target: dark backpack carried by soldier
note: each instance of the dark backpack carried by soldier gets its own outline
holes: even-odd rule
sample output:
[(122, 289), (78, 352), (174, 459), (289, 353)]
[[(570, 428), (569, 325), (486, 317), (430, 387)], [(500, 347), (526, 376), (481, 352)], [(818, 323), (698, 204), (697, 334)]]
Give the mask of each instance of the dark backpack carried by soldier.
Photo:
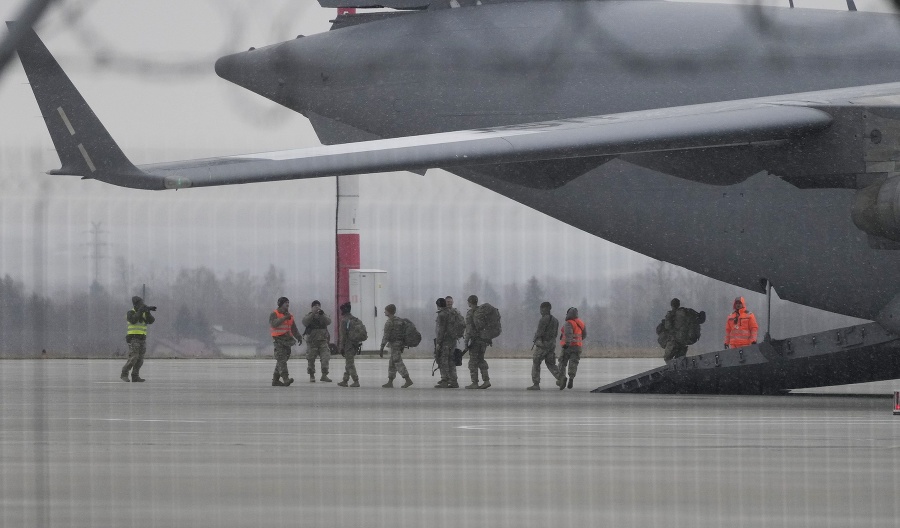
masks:
[(366, 341), (368, 337), (366, 328), (362, 321), (356, 318), (351, 318), (347, 330), (347, 338), (353, 343), (361, 343)]
[(667, 351), (663, 358), (667, 361), (686, 355), (688, 346), (696, 343), (701, 335), (701, 326), (706, 320), (705, 311), (698, 312), (690, 308), (681, 307), (679, 299), (672, 299), (672, 308), (657, 326), (658, 344)]
[(420, 344), (422, 337), (412, 321), (408, 319), (403, 318), (399, 320), (402, 325), (403, 346), (407, 348), (412, 348), (417, 346)]
[(490, 342), (501, 334), (502, 330), (501, 323), (501, 317), (498, 309), (487, 303), (476, 306), (473, 316), (474, 325), (477, 332), (477, 338)]

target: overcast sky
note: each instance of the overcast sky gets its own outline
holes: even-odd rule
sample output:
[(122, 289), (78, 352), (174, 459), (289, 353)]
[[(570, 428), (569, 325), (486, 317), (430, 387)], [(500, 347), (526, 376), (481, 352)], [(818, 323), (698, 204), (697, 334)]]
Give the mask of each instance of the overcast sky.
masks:
[[(303, 276), (323, 286), (309, 295), (327, 296), (333, 283), (334, 178), (179, 191), (152, 192), (122, 189), (101, 183), (42, 174), (60, 165), (17, 57), (0, 80), (0, 274), (24, 280), (29, 288), (43, 284), (43, 294), (83, 290), (92, 279), (90, 249), (92, 222), (102, 225), (100, 283), (115, 288), (121, 262), (137, 277), (165, 274), (186, 267), (208, 266), (219, 272), (247, 270), (260, 276), (271, 262), (285, 269), (290, 277)], [(327, 30), (335, 10), (320, 8), (315, 0), (157, 0), (150, 2), (85, 0), (59, 2), (38, 25), (37, 31), (132, 162), (141, 163), (312, 146), (319, 143), (305, 118), (217, 77), (212, 68), (217, 56)], [(432, 170), (425, 177), (403, 174), (361, 176), (361, 202), (358, 216), (362, 238), (362, 267), (385, 269), (419, 296), (418, 285), (436, 283), (451, 293), (474, 270), (498, 285), (525, 281), (529, 276), (603, 280), (647, 266), (651, 260), (584, 233), (445, 172)], [(0, 0), (0, 12), (6, 21), (14, 17), (24, 1)], [(846, 9), (845, 0), (795, 1), (796, 5)], [(577, 250), (563, 253), (555, 242), (564, 232)], [(885, 9), (888, 2), (856, 0), (860, 9)], [(43, 236), (36, 220), (45, 206), (47, 223)], [(288, 226), (288, 236), (273, 236), (280, 226)]]

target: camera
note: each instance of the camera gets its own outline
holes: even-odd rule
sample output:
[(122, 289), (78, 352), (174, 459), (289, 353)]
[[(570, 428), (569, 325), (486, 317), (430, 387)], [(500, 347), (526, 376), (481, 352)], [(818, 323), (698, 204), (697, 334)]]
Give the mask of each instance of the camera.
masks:
[(157, 307), (155, 306), (145, 306), (145, 309), (148, 311), (156, 311), (157, 309)]

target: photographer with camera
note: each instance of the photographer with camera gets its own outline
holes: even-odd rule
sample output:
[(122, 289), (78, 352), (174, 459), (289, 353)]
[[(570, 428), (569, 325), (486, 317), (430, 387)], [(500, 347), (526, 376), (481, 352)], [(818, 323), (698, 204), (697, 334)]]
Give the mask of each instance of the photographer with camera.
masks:
[(122, 381), (129, 382), (129, 370), (131, 374), (131, 382), (142, 382), (146, 380), (138, 376), (146, 350), (147, 325), (154, 323), (155, 319), (150, 312), (155, 311), (157, 307), (146, 305), (141, 297), (135, 295), (132, 299), (134, 309), (127, 312), (126, 317), (128, 324), (126, 338), (129, 349), (129, 355), (120, 377)]
[(306, 336), (308, 366), (307, 371), (310, 377), (310, 383), (315, 382), (315, 362), (317, 355), (320, 359), (322, 375), (320, 380), (327, 383), (332, 381), (328, 376), (331, 351), (329, 346), (330, 334), (327, 328), (332, 322), (329, 316), (322, 310), (319, 300), (313, 300), (310, 312), (302, 318), (302, 323), (305, 327), (304, 335)]

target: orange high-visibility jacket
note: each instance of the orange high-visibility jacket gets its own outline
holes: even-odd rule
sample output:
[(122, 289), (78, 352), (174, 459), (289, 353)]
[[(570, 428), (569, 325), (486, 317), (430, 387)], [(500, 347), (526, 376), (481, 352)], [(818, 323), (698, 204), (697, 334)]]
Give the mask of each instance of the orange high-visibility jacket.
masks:
[[(581, 319), (572, 319), (565, 321), (561, 327), (560, 345), (564, 346), (567, 344), (570, 346), (582, 347), (585, 324)], [(573, 341), (566, 343), (565, 329), (566, 324), (571, 324), (573, 331)]]
[(746, 305), (742, 296), (739, 300), (743, 306), (740, 310), (736, 310), (730, 314), (726, 322), (725, 345), (730, 348), (737, 348), (747, 346), (757, 341), (758, 325), (754, 314), (746, 310)]
[[(278, 326), (271, 329), (271, 336), (275, 337), (291, 333), (291, 330), (294, 324), (294, 319), (292, 314), (289, 318), (284, 321)], [(285, 314), (283, 314), (275, 310), (276, 318), (284, 317)]]

